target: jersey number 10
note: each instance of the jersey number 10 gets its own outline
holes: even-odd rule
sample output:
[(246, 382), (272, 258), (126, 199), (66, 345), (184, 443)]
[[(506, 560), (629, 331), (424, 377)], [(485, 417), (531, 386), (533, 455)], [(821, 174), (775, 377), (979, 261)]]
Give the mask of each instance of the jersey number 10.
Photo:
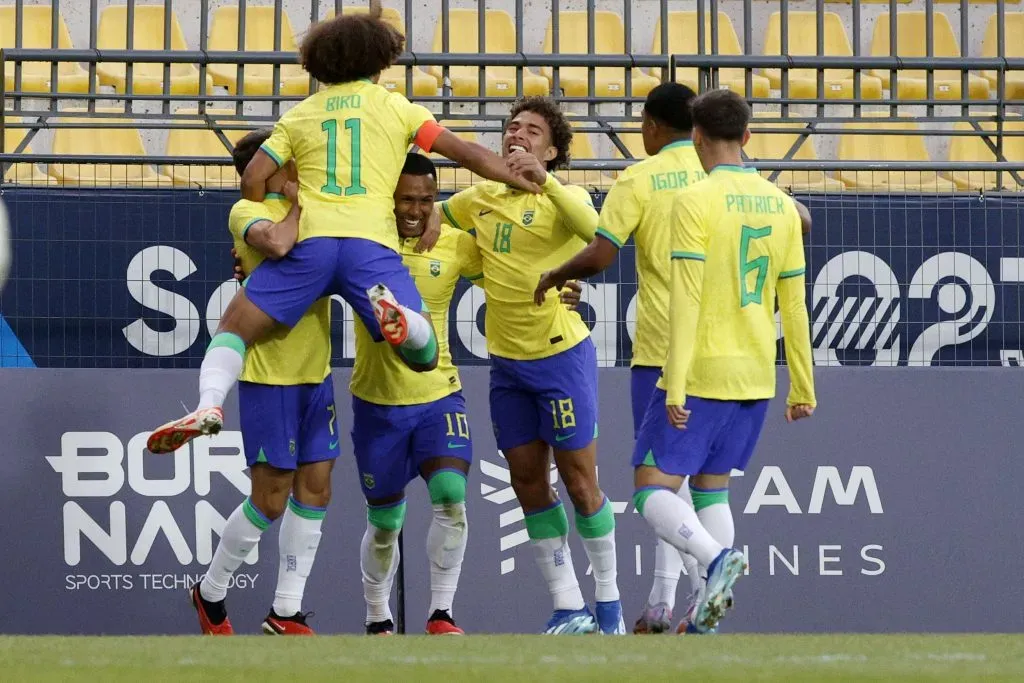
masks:
[(326, 182), (321, 188), (321, 192), (328, 194), (349, 196), (366, 194), (366, 190), (361, 181), (361, 120), (357, 118), (351, 118), (344, 121), (344, 127), (351, 135), (350, 158), (351, 162), (350, 171), (350, 184), (344, 188), (339, 187), (337, 180), (337, 163), (338, 123), (337, 119), (329, 119), (322, 122), (322, 128), (327, 134)]

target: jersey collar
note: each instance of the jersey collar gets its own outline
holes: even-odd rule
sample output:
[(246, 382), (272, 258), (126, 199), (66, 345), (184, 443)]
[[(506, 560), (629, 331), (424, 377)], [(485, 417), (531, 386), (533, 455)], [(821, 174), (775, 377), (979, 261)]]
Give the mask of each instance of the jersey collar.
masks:
[(671, 149), (683, 147), (692, 147), (693, 143), (692, 140), (678, 140), (664, 146), (659, 150), (659, 154), (663, 152), (667, 151)]
[(717, 171), (733, 172), (738, 173), (756, 173), (757, 169), (751, 166), (743, 166), (732, 164), (720, 164), (712, 168), (710, 172), (713, 173)]

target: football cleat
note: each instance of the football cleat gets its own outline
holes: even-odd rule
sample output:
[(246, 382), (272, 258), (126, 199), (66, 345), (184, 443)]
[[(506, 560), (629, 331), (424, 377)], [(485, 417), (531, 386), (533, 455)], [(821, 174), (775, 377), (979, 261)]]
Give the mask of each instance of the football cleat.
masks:
[(391, 291), (383, 284), (377, 284), (366, 292), (368, 296), (383, 337), (392, 346), (399, 346), (407, 339), (409, 330), (405, 315)]
[[(683, 619), (679, 624), (676, 630), (676, 634), (701, 634), (693, 624), (697, 604), (698, 596), (703, 594), (703, 589), (697, 593), (691, 596), (692, 600), (688, 609)], [(731, 610), (734, 604), (732, 591), (728, 591), (730, 593), (726, 596), (725, 603), (726, 610)], [(707, 634), (712, 635), (717, 633), (717, 627), (706, 632)]]
[(202, 598), (200, 591), (200, 582), (196, 582), (189, 590), (190, 601), (197, 613), (201, 630), (204, 635), (234, 635), (233, 628), (227, 616), (224, 601), (213, 603)]
[(457, 626), (447, 610), (441, 610), (439, 609), (434, 611), (427, 622), (425, 632), (430, 635), (464, 635), (464, 631)]
[(147, 441), (147, 449), (154, 454), (171, 453), (197, 437), (204, 435), (213, 435), (219, 433), (223, 426), (224, 417), (222, 407), (212, 407), (197, 410), (183, 417), (162, 426), (153, 431)]
[(708, 568), (708, 575), (704, 597), (697, 605), (692, 623), (698, 632), (705, 633), (717, 628), (718, 623), (732, 604), (733, 585), (747, 569), (747, 562), (743, 553), (735, 549), (727, 548), (718, 555)]
[(604, 602), (597, 602), (595, 606), (596, 620), (599, 627), (599, 633), (606, 635), (626, 635), (625, 625), (622, 614), (621, 602), (617, 600)]
[(664, 603), (660, 603), (653, 606), (645, 605), (642, 615), (636, 621), (633, 630), (633, 634), (659, 634), (667, 632), (671, 628), (672, 614), (672, 610)]
[(277, 615), (272, 609), (262, 624), (262, 629), (265, 635), (298, 635), (311, 636), (316, 634), (306, 622), (306, 619), (314, 614), (313, 612), (303, 613), (299, 612), (292, 616), (284, 617)]
[(577, 610), (556, 610), (547, 624), (544, 633), (555, 635), (563, 635), (592, 634), (598, 632), (598, 624), (588, 607)]
[(388, 636), (393, 635), (394, 630), (394, 626), (391, 619), (386, 619), (388, 620), (368, 623), (365, 627), (367, 635), (384, 635)]

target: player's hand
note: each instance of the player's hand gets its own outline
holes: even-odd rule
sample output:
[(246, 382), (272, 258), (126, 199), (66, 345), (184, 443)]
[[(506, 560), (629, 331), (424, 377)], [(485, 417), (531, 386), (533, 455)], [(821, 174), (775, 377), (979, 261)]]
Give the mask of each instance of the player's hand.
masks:
[(420, 237), (414, 249), (414, 253), (420, 253), (429, 252), (436, 245), (441, 233), (441, 220), (439, 210), (434, 209), (429, 217), (424, 231)]
[(527, 181), (536, 184), (539, 188), (547, 179), (547, 170), (537, 157), (531, 153), (519, 150), (511, 153), (506, 159), (506, 163), (509, 169), (513, 174), (521, 177)]
[(283, 195), (294, 205), (299, 205), (298, 196), (298, 184), (294, 181), (287, 181), (283, 188)]
[(582, 290), (582, 286), (578, 281), (572, 280), (566, 281), (560, 292), (560, 300), (568, 309), (573, 311), (577, 309), (581, 300)]
[(803, 404), (797, 404), (786, 407), (785, 417), (788, 424), (798, 420), (812, 416), (815, 410), (814, 406)]
[(231, 253), (234, 261), (233, 266), (233, 277), (237, 282), (242, 282), (246, 277), (242, 267), (241, 259), (238, 256), (237, 251), (233, 246)]
[(685, 408), (681, 405), (675, 405), (667, 404), (666, 408), (668, 420), (671, 425), (678, 429), (685, 430), (691, 411)]
[(534, 298), (535, 304), (539, 306), (543, 304), (547, 290), (554, 288), (560, 290), (566, 285), (566, 279), (558, 275), (556, 271), (547, 271), (541, 275), (540, 279), (534, 293)]

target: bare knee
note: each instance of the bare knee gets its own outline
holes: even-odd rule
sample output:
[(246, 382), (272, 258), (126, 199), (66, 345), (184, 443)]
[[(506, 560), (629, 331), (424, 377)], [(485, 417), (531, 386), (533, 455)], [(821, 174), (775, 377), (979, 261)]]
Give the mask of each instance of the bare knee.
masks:
[(707, 490), (722, 489), (728, 488), (730, 479), (730, 474), (697, 474), (690, 477), (690, 486), (694, 488)]
[(549, 455), (547, 446), (540, 441), (511, 449), (505, 453), (509, 467), (511, 484), (523, 510), (527, 513), (544, 508), (555, 502), (555, 494), (549, 483)]
[(294, 486), (292, 494), (299, 503), (308, 506), (324, 508), (328, 506), (331, 498), (331, 476), (334, 461), (331, 460), (300, 466), (296, 474)]
[(604, 495), (597, 483), (596, 477), (589, 473), (571, 469), (570, 473), (564, 473), (563, 478), (567, 492), (576, 510), (581, 514), (588, 515), (598, 511), (604, 502)]
[(268, 519), (273, 520), (279, 519), (284, 512), (294, 479), (293, 471), (280, 470), (261, 463), (253, 466), (251, 471), (252, 481), (251, 501)]

